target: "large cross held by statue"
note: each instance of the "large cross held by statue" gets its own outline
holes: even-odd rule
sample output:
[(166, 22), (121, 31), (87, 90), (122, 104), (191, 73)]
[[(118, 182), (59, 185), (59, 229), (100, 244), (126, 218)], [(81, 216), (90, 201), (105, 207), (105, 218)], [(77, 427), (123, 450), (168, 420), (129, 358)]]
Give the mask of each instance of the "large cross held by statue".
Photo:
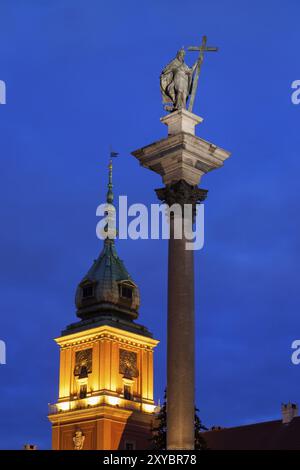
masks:
[(218, 47), (210, 47), (206, 45), (207, 43), (207, 37), (203, 35), (201, 46), (194, 46), (188, 47), (188, 51), (199, 51), (199, 56), (195, 74), (192, 87), (188, 110), (190, 112), (192, 112), (195, 98), (197, 90), (198, 82), (202, 64), (203, 63), (204, 55), (205, 52), (214, 52), (218, 51)]

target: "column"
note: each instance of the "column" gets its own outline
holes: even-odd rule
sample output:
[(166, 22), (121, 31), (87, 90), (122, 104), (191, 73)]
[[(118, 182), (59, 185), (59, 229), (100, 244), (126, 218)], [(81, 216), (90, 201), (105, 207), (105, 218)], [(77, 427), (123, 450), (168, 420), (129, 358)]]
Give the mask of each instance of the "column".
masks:
[[(194, 398), (195, 384), (195, 349), (194, 326), (194, 251), (186, 249), (187, 240), (185, 229), (191, 223), (184, 210), (184, 205), (191, 204), (195, 215), (196, 203), (205, 200), (207, 191), (180, 180), (176, 183), (156, 191), (159, 199), (166, 203), (170, 207), (174, 204), (179, 204), (182, 213), (169, 213), (170, 233), (168, 259), (168, 290), (167, 353), (167, 449), (194, 449), (194, 412), (195, 402)], [(175, 224), (180, 224), (182, 238), (176, 238)]]
[[(174, 239), (174, 228), (175, 218), (170, 218), (170, 225), (171, 237), (169, 243), (168, 284), (167, 383), (167, 449), (193, 449), (194, 445), (194, 265), (193, 252), (185, 249), (186, 238)], [(183, 109), (162, 117), (160, 121), (168, 127), (168, 136), (136, 150), (131, 153), (142, 166), (158, 174), (162, 177), (165, 188), (156, 191), (159, 199), (166, 202), (169, 206), (175, 203), (182, 205), (191, 203), (195, 209), (197, 203), (205, 198), (206, 191), (198, 188), (201, 179), (206, 173), (222, 167), (226, 159), (230, 156), (229, 152), (195, 135), (195, 127), (204, 119)]]

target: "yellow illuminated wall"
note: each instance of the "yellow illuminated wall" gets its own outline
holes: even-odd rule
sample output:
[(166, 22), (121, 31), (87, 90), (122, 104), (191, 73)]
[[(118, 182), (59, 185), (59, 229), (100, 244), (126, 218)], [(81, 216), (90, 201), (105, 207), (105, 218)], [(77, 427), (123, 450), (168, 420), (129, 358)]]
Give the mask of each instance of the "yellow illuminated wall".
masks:
[(74, 374), (76, 351), (88, 349), (92, 349), (92, 372), (89, 374), (87, 388), (88, 394), (96, 394), (107, 391), (122, 396), (124, 385), (122, 376), (119, 372), (119, 354), (120, 349), (136, 352), (137, 358), (138, 377), (133, 379), (133, 395), (142, 401), (153, 402), (153, 348), (157, 345), (158, 341), (133, 333), (111, 327), (105, 326), (66, 336), (61, 337), (55, 340), (60, 346), (60, 370), (59, 393), (59, 401), (68, 401), (73, 396), (77, 394), (78, 388)]
[[(53, 449), (66, 449), (73, 448), (73, 435), (77, 429), (86, 429), (87, 435), (84, 446), (89, 449), (118, 449), (121, 441), (125, 442), (124, 432), (132, 432), (138, 435), (149, 434), (150, 422), (148, 418), (152, 416), (154, 408), (153, 393), (153, 350), (159, 341), (148, 337), (109, 326), (102, 326), (57, 338), (56, 342), (60, 347), (60, 363), (59, 396), (55, 412), (50, 412), (49, 418), (53, 425)], [(91, 370), (85, 380), (87, 392), (85, 399), (79, 397), (80, 380), (74, 374), (76, 362), (76, 352), (91, 349)], [(133, 352), (135, 357), (137, 374), (129, 380), (120, 372), (120, 350)], [(124, 386), (129, 383), (132, 396), (131, 400), (124, 398)], [(101, 428), (105, 435), (101, 437), (95, 434)], [(95, 419), (95, 431), (91, 431), (91, 422)], [(145, 437), (144, 443), (149, 439)]]

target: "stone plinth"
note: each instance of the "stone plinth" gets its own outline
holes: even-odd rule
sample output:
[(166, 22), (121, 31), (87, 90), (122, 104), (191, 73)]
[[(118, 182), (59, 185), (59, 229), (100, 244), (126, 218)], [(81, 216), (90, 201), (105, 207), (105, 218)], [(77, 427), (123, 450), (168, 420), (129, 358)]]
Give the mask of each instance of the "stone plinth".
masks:
[(195, 126), (203, 121), (203, 118), (192, 113), (186, 110), (182, 109), (182, 110), (169, 114), (165, 116), (160, 119), (162, 123), (166, 124), (168, 127), (168, 135), (173, 135), (177, 134), (181, 132), (185, 132), (190, 134), (195, 135)]
[(206, 173), (210, 171), (221, 167), (226, 159), (230, 156), (229, 152), (194, 135), (195, 131), (195, 126), (203, 119), (185, 110), (181, 110), (173, 113), (162, 118), (161, 121), (168, 126), (168, 137), (132, 152), (132, 155), (138, 159), (141, 165), (161, 175), (164, 183), (168, 185), (180, 180), (184, 180), (191, 185), (195, 185), (199, 184), (202, 176)]

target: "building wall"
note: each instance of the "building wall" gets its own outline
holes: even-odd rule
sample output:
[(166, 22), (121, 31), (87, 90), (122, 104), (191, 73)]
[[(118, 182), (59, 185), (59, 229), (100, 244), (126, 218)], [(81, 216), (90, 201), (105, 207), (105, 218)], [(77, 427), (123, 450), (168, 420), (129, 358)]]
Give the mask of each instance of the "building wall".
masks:
[[(111, 450), (125, 448), (125, 441), (134, 442), (137, 449), (149, 449), (150, 426), (153, 416), (154, 407), (153, 394), (153, 350), (158, 342), (154, 339), (112, 327), (102, 326), (81, 332), (61, 337), (56, 340), (60, 347), (60, 366), (59, 395), (58, 402), (51, 406), (49, 418), (53, 426), (53, 449), (74, 449), (73, 437), (76, 431), (80, 430), (85, 437), (84, 444), (84, 449), (104, 449)], [(76, 363), (76, 352), (90, 349), (92, 358), (91, 365), (88, 375), (85, 379), (87, 387), (87, 395), (83, 398), (79, 398), (79, 389), (83, 381), (74, 374)], [(134, 357), (136, 369), (134, 376), (128, 380), (120, 370), (120, 350), (136, 353)], [(133, 394), (131, 401), (124, 398), (124, 385), (129, 383)]]
[(83, 446), (83, 450), (118, 450), (126, 449), (126, 443), (132, 443), (135, 449), (144, 450), (151, 448), (151, 425), (153, 418), (151, 415), (142, 414), (136, 411), (134, 417), (131, 413), (116, 416), (115, 410), (106, 409), (104, 413), (101, 417), (89, 417), (85, 418), (81, 416), (71, 422), (58, 422), (53, 425), (52, 440), (52, 446), (53, 450), (74, 450), (74, 445), (73, 440), (76, 430), (80, 429), (85, 437)]
[(138, 378), (134, 378), (133, 389), (133, 393), (135, 396), (148, 401), (153, 401), (153, 350), (143, 341), (141, 337), (139, 342), (125, 342), (123, 337), (116, 334), (110, 337), (105, 336), (85, 342), (64, 347), (60, 351), (60, 366), (59, 401), (69, 400), (72, 395), (76, 395), (78, 391), (78, 384), (74, 375), (75, 361), (76, 352), (87, 349), (92, 349), (92, 371), (88, 378), (88, 392), (97, 393), (105, 390), (117, 393), (122, 395), (124, 386), (122, 374), (119, 371), (119, 361), (120, 349), (132, 351), (137, 355)]

